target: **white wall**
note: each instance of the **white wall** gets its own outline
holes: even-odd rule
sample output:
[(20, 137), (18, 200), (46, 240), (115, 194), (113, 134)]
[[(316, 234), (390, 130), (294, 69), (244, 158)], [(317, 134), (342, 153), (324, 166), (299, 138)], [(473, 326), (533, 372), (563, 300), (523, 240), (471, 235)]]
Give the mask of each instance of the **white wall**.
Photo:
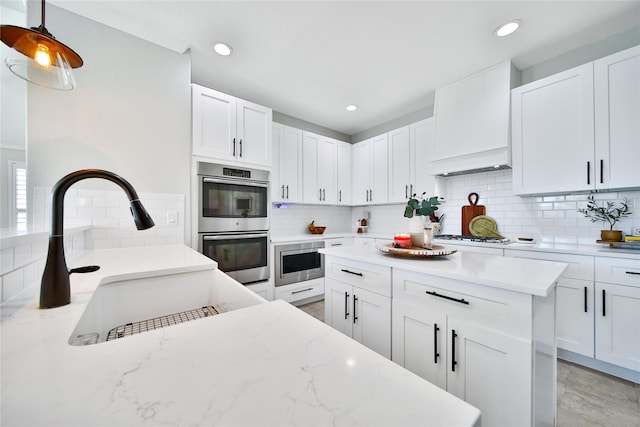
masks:
[[(189, 219), (191, 136), (190, 80), (190, 58), (188, 53), (179, 54), (48, 4), (47, 9), (47, 26), (57, 39), (74, 49), (84, 59), (84, 66), (75, 72), (78, 87), (71, 91), (56, 91), (28, 84), (28, 156), (27, 161), (30, 195), (35, 187), (50, 187), (63, 176), (78, 169), (95, 168), (110, 170), (127, 179), (139, 193), (168, 193), (185, 196), (185, 219)], [(119, 190), (115, 184), (100, 180), (90, 180), (75, 184), (80, 188)], [(185, 240), (189, 240), (189, 223), (185, 228)]]

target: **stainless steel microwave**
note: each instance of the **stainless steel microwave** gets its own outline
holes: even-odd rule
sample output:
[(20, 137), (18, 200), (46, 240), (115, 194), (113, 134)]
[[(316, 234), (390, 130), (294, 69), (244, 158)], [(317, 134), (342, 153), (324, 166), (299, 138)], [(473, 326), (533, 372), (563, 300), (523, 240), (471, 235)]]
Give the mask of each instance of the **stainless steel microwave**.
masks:
[(309, 242), (274, 245), (275, 279), (274, 277), (275, 286), (281, 286), (313, 279), (324, 277), (324, 256), (318, 252), (318, 249), (324, 248), (324, 241)]

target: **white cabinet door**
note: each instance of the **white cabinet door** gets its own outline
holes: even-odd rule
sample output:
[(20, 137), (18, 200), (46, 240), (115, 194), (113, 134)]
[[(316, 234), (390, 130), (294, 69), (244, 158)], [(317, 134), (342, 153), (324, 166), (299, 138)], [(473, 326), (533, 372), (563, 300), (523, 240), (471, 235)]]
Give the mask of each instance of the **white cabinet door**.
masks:
[(357, 287), (353, 287), (352, 314), (352, 333), (354, 339), (385, 357), (391, 359), (391, 298), (362, 289)]
[(318, 178), (317, 176), (318, 187), (322, 194), (321, 202), (328, 204), (337, 204), (337, 141), (333, 139), (325, 137), (321, 137), (318, 146), (318, 163), (317, 168)]
[(272, 142), (271, 138), (272, 114), (272, 110), (268, 108), (240, 99), (237, 99), (236, 106), (236, 130), (237, 134), (236, 139), (236, 160), (241, 162), (265, 166), (272, 166)]
[(413, 184), (413, 192), (419, 195), (425, 192), (429, 195), (435, 195), (435, 178), (431, 173), (430, 158), (430, 154), (434, 141), (434, 118), (429, 118), (410, 125), (410, 131), (412, 142), (412, 151), (411, 156), (414, 163), (415, 177), (412, 182)]
[(595, 188), (595, 167), (593, 160), (594, 141), (593, 82), (593, 64), (589, 63), (517, 88), (512, 91), (512, 112), (513, 190), (515, 194), (531, 194), (578, 191)]
[(483, 328), (459, 319), (448, 317), (447, 350), (447, 391), (480, 409), (482, 413), (482, 424), (486, 426), (520, 426), (531, 425), (532, 397), (523, 390), (531, 390), (531, 364), (522, 362), (531, 359), (531, 342), (501, 334), (489, 329)]
[(595, 355), (597, 359), (640, 372), (640, 287), (619, 285), (615, 284), (596, 282), (596, 342)]
[(352, 151), (352, 168), (353, 172), (352, 179), (353, 184), (352, 199), (354, 205), (364, 205), (369, 203), (370, 177), (372, 167), (370, 157), (370, 150), (369, 141), (366, 141), (354, 144)]
[(371, 140), (371, 154), (370, 187), (369, 202), (377, 204), (387, 203), (388, 199), (388, 187), (389, 183), (388, 172), (388, 150), (387, 133), (376, 137)]
[(322, 199), (321, 191), (318, 182), (318, 148), (320, 144), (320, 136), (306, 131), (303, 134), (303, 188), (303, 199), (305, 203), (320, 203)]
[(388, 133), (388, 155), (389, 177), (389, 203), (405, 202), (410, 197), (413, 192), (413, 183), (415, 174), (414, 165), (414, 159), (411, 141), (411, 134), (409, 125)]
[(576, 353), (589, 357), (594, 357), (594, 317), (595, 313), (594, 300), (594, 286), (593, 281), (580, 280), (565, 277), (561, 277), (558, 281), (556, 288), (556, 334), (558, 347)]
[(596, 188), (606, 189), (636, 187), (640, 186), (640, 106), (640, 45), (598, 60), (594, 62), (595, 131)]
[(432, 383), (446, 390), (446, 316), (434, 310), (426, 309), (424, 307), (395, 299), (393, 303), (392, 320), (392, 360), (402, 366)]
[(341, 205), (350, 205), (352, 201), (352, 146), (348, 143), (338, 141), (337, 150), (337, 203)]
[(193, 154), (224, 160), (234, 161), (236, 157), (235, 145), (236, 131), (236, 98), (232, 96), (197, 85), (192, 84), (192, 94)]
[(273, 125), (273, 150), (275, 159), (272, 177), (272, 200), (278, 202), (284, 201), (295, 202), (302, 202), (302, 130), (275, 123)]
[(325, 323), (346, 335), (352, 338), (352, 322), (351, 313), (352, 308), (351, 304), (352, 298), (352, 286), (333, 279), (325, 277), (325, 294), (324, 313)]

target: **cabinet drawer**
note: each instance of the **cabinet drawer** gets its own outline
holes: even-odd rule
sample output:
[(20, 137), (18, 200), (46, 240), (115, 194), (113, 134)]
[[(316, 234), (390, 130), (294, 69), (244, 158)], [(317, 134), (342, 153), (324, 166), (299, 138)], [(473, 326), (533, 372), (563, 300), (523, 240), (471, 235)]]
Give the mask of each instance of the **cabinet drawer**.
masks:
[(532, 317), (531, 296), (489, 287), (475, 285), (446, 278), (394, 269), (393, 276), (393, 296), (395, 300), (416, 304), (426, 309), (442, 312), (448, 315), (463, 318), (467, 320), (508, 334), (517, 335), (526, 339), (531, 339), (531, 321)]
[(569, 265), (562, 275), (562, 277), (586, 280), (594, 280), (594, 257), (592, 256), (565, 254), (527, 251), (513, 250), (507, 249), (505, 252), (505, 256), (517, 258), (522, 258), (563, 262)]
[(612, 258), (598, 257), (596, 260), (596, 281), (610, 283), (640, 287), (640, 260), (616, 258)]
[(329, 278), (383, 295), (391, 297), (391, 268), (373, 264), (333, 257), (326, 257), (325, 262), (325, 276)]
[(324, 278), (319, 278), (283, 286), (275, 287), (275, 298), (284, 300), (288, 302), (293, 302), (315, 296), (324, 294)]

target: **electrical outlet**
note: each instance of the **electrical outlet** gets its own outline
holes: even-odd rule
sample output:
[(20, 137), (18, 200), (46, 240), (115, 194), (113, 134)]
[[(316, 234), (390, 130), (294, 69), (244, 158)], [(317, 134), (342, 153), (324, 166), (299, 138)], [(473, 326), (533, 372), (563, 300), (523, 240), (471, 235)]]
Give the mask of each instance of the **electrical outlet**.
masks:
[(635, 226), (632, 228), (632, 232), (633, 236), (640, 236), (640, 226)]

